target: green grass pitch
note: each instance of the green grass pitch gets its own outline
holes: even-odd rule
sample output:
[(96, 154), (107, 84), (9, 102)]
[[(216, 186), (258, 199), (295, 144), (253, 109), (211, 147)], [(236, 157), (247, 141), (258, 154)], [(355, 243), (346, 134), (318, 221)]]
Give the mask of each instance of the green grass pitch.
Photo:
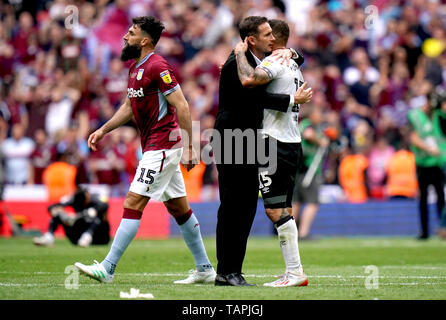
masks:
[[(141, 293), (152, 293), (155, 300), (265, 300), (293, 300), (322, 299), (365, 300), (446, 299), (446, 242), (434, 238), (428, 241), (420, 242), (410, 238), (328, 238), (300, 243), (300, 252), (304, 268), (309, 278), (309, 287), (277, 288), (262, 287), (262, 283), (274, 280), (274, 276), (283, 272), (283, 261), (276, 237), (258, 238), (252, 237), (249, 241), (244, 266), (245, 279), (259, 286), (249, 288), (219, 287), (210, 284), (202, 285), (174, 285), (172, 281), (184, 278), (193, 266), (193, 260), (181, 238), (165, 240), (134, 240), (120, 261), (112, 284), (102, 284), (80, 274), (78, 288), (67, 289), (65, 283), (73, 285), (74, 273), (65, 273), (65, 268), (79, 261), (88, 265), (95, 259), (101, 262), (110, 246), (97, 246), (82, 248), (74, 246), (64, 239), (58, 239), (53, 248), (34, 247), (29, 238), (0, 239), (0, 299), (64, 299), (71, 300), (84, 299), (120, 299), (120, 291), (129, 292), (131, 288), (139, 289)], [(215, 249), (215, 238), (205, 238), (205, 244), (212, 263), (216, 266)], [(377, 266), (378, 278), (368, 278), (371, 274), (366, 267), (371, 265)]]

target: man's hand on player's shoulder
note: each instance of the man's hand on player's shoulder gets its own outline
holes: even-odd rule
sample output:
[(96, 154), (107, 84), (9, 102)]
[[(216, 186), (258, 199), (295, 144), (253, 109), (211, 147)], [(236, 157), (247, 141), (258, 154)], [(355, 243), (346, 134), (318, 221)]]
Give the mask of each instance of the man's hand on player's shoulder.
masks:
[(247, 36), (244, 41), (240, 41), (234, 48), (234, 54), (236, 55), (241, 53), (245, 53), (248, 49), (248, 45)]
[(285, 64), (285, 62), (287, 66), (289, 66), (290, 60), (293, 55), (293, 53), (290, 49), (286, 48), (282, 48), (284, 49), (278, 49), (274, 50), (270, 56), (270, 57), (281, 64)]

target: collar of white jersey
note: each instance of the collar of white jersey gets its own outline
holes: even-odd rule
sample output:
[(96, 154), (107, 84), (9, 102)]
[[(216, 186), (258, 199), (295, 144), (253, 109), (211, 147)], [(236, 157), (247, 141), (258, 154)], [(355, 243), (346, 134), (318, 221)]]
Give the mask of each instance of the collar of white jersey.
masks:
[(140, 66), (145, 62), (146, 62), (151, 55), (154, 54), (154, 51), (151, 52), (144, 57), (135, 67), (136, 68)]

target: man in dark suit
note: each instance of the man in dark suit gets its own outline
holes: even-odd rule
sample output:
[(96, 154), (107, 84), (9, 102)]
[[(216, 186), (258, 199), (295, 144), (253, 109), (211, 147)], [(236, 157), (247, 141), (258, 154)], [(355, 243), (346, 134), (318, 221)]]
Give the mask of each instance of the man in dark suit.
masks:
[[(218, 264), (215, 285), (250, 286), (242, 276), (242, 266), (246, 250), (247, 241), (256, 211), (259, 191), (258, 174), (258, 163), (255, 149), (257, 137), (253, 141), (249, 141), (250, 133), (256, 135), (262, 124), (264, 108), (286, 112), (288, 108), (294, 106), (295, 99), (293, 95), (272, 94), (265, 91), (265, 86), (250, 88), (244, 88), (239, 80), (235, 55), (233, 51), (221, 69), (219, 93), (219, 109), (214, 127), (215, 131), (211, 141), (217, 165), (220, 197), (216, 235)], [(239, 25), (241, 40), (248, 38), (249, 49), (246, 53), (247, 60), (254, 69), (267, 53), (271, 52), (274, 38), (267, 19), (263, 17), (252, 16), (245, 19)], [(242, 146), (234, 144), (233, 136), (239, 135), (245, 136), (237, 142), (242, 142)], [(242, 164), (235, 161), (238, 157), (243, 157)], [(232, 137), (224, 134), (232, 131)]]

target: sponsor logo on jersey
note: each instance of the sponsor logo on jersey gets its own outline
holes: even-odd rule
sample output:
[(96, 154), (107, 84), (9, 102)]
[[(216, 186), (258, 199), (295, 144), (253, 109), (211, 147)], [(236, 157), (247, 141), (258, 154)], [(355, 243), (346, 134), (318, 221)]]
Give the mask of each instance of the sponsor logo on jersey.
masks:
[(162, 72), (161, 71), (160, 75), (164, 83), (168, 84), (172, 82), (172, 79), (168, 70), (166, 70)]
[(128, 88), (127, 91), (127, 97), (129, 98), (144, 97), (143, 87), (142, 89), (142, 87), (137, 90), (136, 90), (132, 88)]
[(267, 67), (271, 66), (272, 62), (265, 60), (261, 62), (261, 66), (266, 67)]
[(141, 80), (143, 75), (144, 69), (139, 69), (137, 75), (136, 79), (139, 80)]

